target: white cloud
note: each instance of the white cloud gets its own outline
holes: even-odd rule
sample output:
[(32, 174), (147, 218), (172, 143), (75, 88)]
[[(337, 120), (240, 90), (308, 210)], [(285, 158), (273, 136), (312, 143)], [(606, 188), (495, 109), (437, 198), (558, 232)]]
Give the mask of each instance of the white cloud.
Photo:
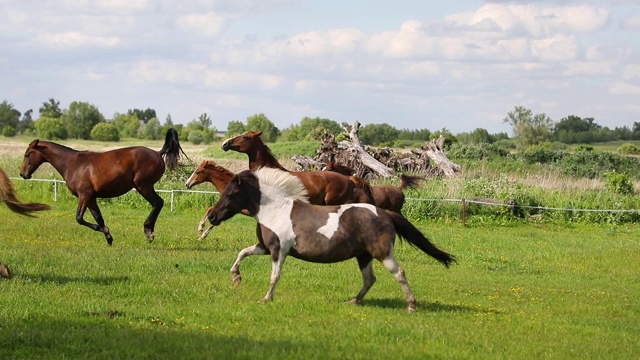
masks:
[(93, 36), (78, 32), (63, 32), (65, 33), (42, 34), (39, 39), (40, 43), (46, 46), (51, 46), (56, 47), (60, 46), (67, 47), (77, 47), (75, 48), (84, 47), (114, 47), (121, 43), (121, 39), (117, 37), (111, 37)]
[(201, 14), (191, 14), (180, 16), (176, 19), (176, 25), (182, 28), (193, 30), (197, 34), (213, 37), (219, 36), (222, 32), (226, 25), (226, 17), (220, 14), (213, 12), (208, 12)]

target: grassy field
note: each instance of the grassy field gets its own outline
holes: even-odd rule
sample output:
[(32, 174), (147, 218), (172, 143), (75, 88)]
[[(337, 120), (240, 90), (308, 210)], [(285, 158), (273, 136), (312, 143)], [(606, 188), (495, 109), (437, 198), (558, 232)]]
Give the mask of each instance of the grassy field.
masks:
[(15, 277), (0, 280), (0, 359), (66, 358), (152, 359), (245, 358), (277, 359), (290, 358), (346, 359), (373, 358), (457, 359), (590, 358), (635, 359), (640, 353), (640, 280), (640, 230), (635, 226), (557, 226), (469, 227), (444, 223), (419, 223), (419, 227), (438, 245), (458, 256), (459, 263), (448, 270), (407, 244), (398, 244), (397, 256), (418, 299), (418, 313), (409, 314), (400, 287), (378, 263), (375, 267), (378, 280), (361, 307), (345, 304), (358, 290), (362, 281), (355, 261), (328, 265), (304, 263), (291, 257), (287, 262), (273, 303), (257, 304), (267, 289), (270, 270), (269, 257), (247, 258), (242, 267), (244, 280), (239, 288), (233, 288), (228, 271), (239, 250), (254, 243), (254, 219), (238, 216), (216, 229), (206, 241), (198, 241), (195, 228), (201, 212), (164, 210), (159, 219), (154, 243), (148, 245), (141, 229), (147, 211), (111, 203), (102, 210), (116, 241), (110, 249), (102, 235), (74, 223), (74, 205), (64, 201), (36, 219), (22, 218), (0, 207), (0, 260), (10, 265)]

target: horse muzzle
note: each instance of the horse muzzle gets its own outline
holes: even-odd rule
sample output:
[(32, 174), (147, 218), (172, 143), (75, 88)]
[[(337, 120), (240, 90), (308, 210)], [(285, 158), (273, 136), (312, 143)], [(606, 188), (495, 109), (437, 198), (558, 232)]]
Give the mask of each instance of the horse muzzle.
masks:
[(22, 172), (21, 170), (20, 175), (23, 179), (27, 180), (31, 178), (31, 173), (27, 172)]

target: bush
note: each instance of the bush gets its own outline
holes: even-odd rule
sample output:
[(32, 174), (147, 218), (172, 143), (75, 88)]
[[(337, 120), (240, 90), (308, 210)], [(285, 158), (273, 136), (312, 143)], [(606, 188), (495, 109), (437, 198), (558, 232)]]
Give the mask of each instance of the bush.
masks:
[(611, 171), (605, 174), (605, 184), (606, 188), (613, 192), (624, 195), (633, 195), (635, 191), (632, 183), (627, 175), (622, 173), (618, 173), (615, 171)]
[(115, 124), (112, 123), (100, 122), (93, 127), (90, 134), (91, 139), (99, 141), (119, 141), (120, 139), (119, 131)]
[(204, 135), (202, 130), (191, 130), (188, 135), (188, 141), (196, 145), (197, 145), (201, 144), (204, 140)]
[(640, 149), (638, 149), (635, 145), (628, 143), (626, 143), (618, 147), (617, 151), (619, 154), (628, 155), (636, 155), (640, 154)]
[(553, 144), (547, 142), (543, 142), (538, 144), (527, 147), (525, 151), (520, 155), (526, 162), (531, 164), (538, 163), (543, 164), (556, 162), (562, 159), (566, 154), (566, 152), (559, 150), (555, 150)]
[(8, 125), (2, 129), (2, 135), (6, 137), (14, 137), (16, 134), (16, 130), (12, 126)]

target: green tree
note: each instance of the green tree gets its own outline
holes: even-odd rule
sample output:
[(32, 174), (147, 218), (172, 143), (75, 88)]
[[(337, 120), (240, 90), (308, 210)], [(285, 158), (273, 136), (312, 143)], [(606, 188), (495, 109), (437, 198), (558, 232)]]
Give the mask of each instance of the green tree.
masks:
[(67, 138), (67, 131), (62, 119), (58, 118), (52, 118), (40, 116), (34, 123), (36, 131), (38, 137), (49, 140), (59, 140)]
[(154, 109), (148, 108), (144, 110), (138, 109), (129, 109), (127, 112), (128, 115), (134, 115), (145, 124), (152, 119), (156, 118), (157, 119), (156, 111)]
[(248, 117), (247, 120), (246, 130), (249, 131), (257, 130), (262, 131), (261, 139), (265, 142), (272, 142), (276, 141), (280, 134), (280, 130), (276, 127), (274, 123), (269, 120), (264, 114), (260, 113)]
[(229, 121), (226, 132), (225, 136), (227, 137), (231, 137), (245, 133), (247, 131), (245, 126), (242, 122), (237, 120), (232, 120), (234, 121)]
[(514, 111), (509, 112), (503, 120), (503, 122), (511, 125), (516, 138), (517, 144), (520, 149), (525, 149), (530, 146), (538, 144), (550, 140), (552, 135), (553, 121), (544, 113), (533, 115), (533, 111), (522, 106), (516, 106)]
[(21, 134), (28, 134), (35, 131), (34, 121), (32, 117), (33, 111), (32, 109), (28, 109), (22, 116), (22, 118), (20, 121), (18, 125), (17, 132)]
[(15, 131), (18, 127), (20, 120), (21, 113), (15, 109), (13, 105), (5, 100), (0, 105), (0, 130), (2, 130), (6, 127), (11, 127)]
[(105, 120), (104, 117), (94, 105), (84, 102), (73, 101), (70, 105), (69, 108), (63, 116), (64, 121), (69, 137), (77, 139), (89, 139), (91, 136), (91, 131), (95, 125)]
[(164, 135), (162, 132), (162, 126), (157, 118), (153, 118), (143, 125), (140, 129), (138, 137), (144, 139), (155, 140), (162, 139)]
[(124, 114), (116, 113), (113, 118), (112, 121), (118, 129), (119, 133), (122, 138), (134, 138), (138, 136), (138, 133), (141, 128), (141, 123), (135, 114)]
[(44, 102), (42, 106), (39, 109), (40, 117), (57, 118), (62, 118), (63, 113), (60, 107), (60, 102), (53, 98), (49, 98), (48, 102)]
[(119, 141), (120, 139), (118, 128), (117, 129), (116, 125), (110, 122), (102, 122), (95, 125), (91, 131), (90, 136), (91, 134), (91, 139), (99, 141)]
[(398, 137), (400, 131), (394, 127), (386, 123), (380, 124), (368, 124), (360, 128), (358, 132), (359, 137), (362, 143), (367, 145), (378, 146), (391, 146)]

